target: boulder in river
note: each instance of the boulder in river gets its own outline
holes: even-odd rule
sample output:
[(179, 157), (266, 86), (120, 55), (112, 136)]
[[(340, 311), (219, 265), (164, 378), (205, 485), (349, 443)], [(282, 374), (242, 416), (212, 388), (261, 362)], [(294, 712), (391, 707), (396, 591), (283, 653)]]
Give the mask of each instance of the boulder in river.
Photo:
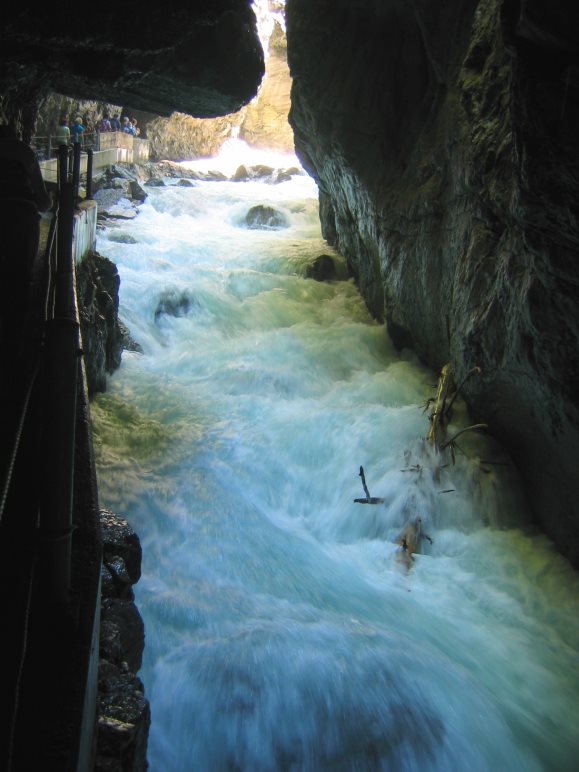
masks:
[(150, 177), (145, 183), (146, 186), (153, 187), (163, 187), (166, 185), (165, 184), (164, 180), (158, 177)]
[(275, 230), (288, 227), (289, 224), (285, 215), (280, 211), (268, 205), (254, 205), (248, 212), (245, 219), (245, 223), (249, 229), (262, 229)]
[(306, 267), (306, 277), (314, 279), (318, 281), (331, 281), (337, 279), (337, 273), (335, 264), (333, 258), (329, 255), (324, 254), (319, 256), (311, 263)]
[(162, 315), (166, 315), (176, 317), (182, 317), (187, 315), (193, 307), (198, 307), (199, 303), (192, 294), (184, 290), (167, 289), (161, 293), (154, 315), (156, 323)]

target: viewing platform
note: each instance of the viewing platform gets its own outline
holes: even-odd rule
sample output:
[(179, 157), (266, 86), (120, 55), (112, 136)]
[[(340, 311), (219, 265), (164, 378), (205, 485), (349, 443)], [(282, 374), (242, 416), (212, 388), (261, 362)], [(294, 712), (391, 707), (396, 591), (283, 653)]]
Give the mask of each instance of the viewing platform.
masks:
[[(81, 175), (86, 175), (88, 166), (88, 157), (87, 150), (92, 148), (92, 168), (93, 172), (111, 165), (125, 163), (145, 163), (149, 158), (149, 140), (137, 138), (128, 133), (118, 132), (89, 133), (83, 137), (79, 171)], [(55, 154), (58, 148), (51, 137), (35, 137), (34, 144), (45, 183), (58, 184), (58, 159)]]

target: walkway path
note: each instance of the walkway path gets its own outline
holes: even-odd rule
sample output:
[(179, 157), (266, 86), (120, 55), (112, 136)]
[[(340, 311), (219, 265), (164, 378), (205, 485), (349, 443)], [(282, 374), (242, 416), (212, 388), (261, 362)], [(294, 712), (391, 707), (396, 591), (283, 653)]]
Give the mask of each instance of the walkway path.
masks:
[[(99, 145), (101, 149), (93, 151), (93, 172), (114, 164), (131, 163), (143, 163), (149, 159), (149, 141), (140, 139), (118, 132), (101, 135)], [(57, 183), (58, 158), (47, 159), (39, 162), (45, 182), (55, 184)], [(86, 175), (87, 170), (88, 154), (82, 151), (80, 162), (80, 175)]]

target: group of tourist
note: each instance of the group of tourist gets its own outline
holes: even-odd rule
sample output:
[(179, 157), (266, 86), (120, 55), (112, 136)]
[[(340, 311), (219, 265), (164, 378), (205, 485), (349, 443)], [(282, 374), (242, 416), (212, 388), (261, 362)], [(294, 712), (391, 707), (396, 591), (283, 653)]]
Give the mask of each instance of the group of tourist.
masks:
[(116, 114), (111, 118), (108, 113), (104, 113), (103, 118), (97, 123), (97, 131), (102, 132), (109, 132), (120, 131), (136, 137), (140, 135), (140, 130), (137, 126), (137, 119), (124, 116), (121, 123), (119, 120), (119, 116)]
[[(78, 115), (70, 125), (66, 117), (62, 118), (54, 133), (54, 141), (56, 145), (68, 145), (71, 143), (82, 143), (86, 128), (83, 124), (83, 119)], [(113, 115), (111, 119), (108, 113), (104, 113), (102, 119), (96, 124), (96, 130), (98, 133), (111, 132), (122, 132), (137, 137), (140, 135), (140, 130), (137, 125), (137, 120), (126, 116), (119, 120), (118, 114)]]
[(69, 125), (67, 118), (63, 117), (59, 122), (54, 134), (54, 141), (56, 145), (68, 145), (71, 143), (82, 143), (84, 132), (85, 134), (86, 129), (80, 116), (76, 116), (73, 122)]
[(75, 142), (81, 142), (85, 129), (82, 123), (82, 119), (79, 115), (69, 127), (67, 118), (61, 119), (54, 133), (54, 141), (57, 146), (70, 144), (71, 140)]

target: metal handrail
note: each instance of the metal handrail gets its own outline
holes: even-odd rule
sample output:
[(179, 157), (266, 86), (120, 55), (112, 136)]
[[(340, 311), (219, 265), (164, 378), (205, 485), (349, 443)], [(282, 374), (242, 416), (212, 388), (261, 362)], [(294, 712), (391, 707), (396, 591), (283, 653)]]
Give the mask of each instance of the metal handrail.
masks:
[[(80, 329), (76, 300), (72, 243), (75, 211), (74, 167), (70, 169), (68, 150), (63, 147), (61, 156), (63, 168), (59, 170), (59, 192), (55, 199), (48, 236), (43, 254), (42, 278), (38, 308), (40, 325), (29, 354), (30, 369), (23, 382), (8, 470), (0, 501), (0, 521), (11, 486), (21, 483), (18, 468), (13, 479), (15, 464), (41, 454), (41, 486), (38, 497), (38, 515), (35, 548), (30, 556), (21, 627), (13, 633), (19, 635), (20, 652), (13, 664), (16, 673), (9, 692), (11, 715), (7, 725), (6, 747), (1, 754), (6, 770), (15, 770), (18, 764), (16, 740), (24, 708), (24, 697), (29, 698), (29, 689), (24, 678), (26, 694), (22, 693), (23, 676), (33, 659), (28, 659), (30, 646), (38, 648), (38, 613), (48, 604), (52, 622), (65, 619), (67, 626), (74, 618), (72, 543), (76, 447), (77, 397), (80, 372)], [(28, 415), (39, 400), (43, 400), (41, 443), (36, 451), (38, 436), (30, 437), (27, 432)], [(30, 540), (30, 533), (22, 528), (21, 539)], [(21, 543), (13, 546), (18, 552), (27, 553)], [(38, 598), (33, 603), (33, 595), (38, 591)], [(32, 627), (34, 640), (30, 643)]]
[[(18, 419), (16, 423), (16, 428), (7, 468), (5, 473), (0, 496), (0, 523), (3, 518), (5, 505), (10, 491), (14, 469), (20, 446), (23, 428), (28, 412), (29, 403), (40, 367), (40, 361), (44, 339), (42, 335), (37, 360), (26, 385)], [(43, 310), (41, 321), (43, 325), (51, 316), (50, 299), (53, 293), (53, 276), (55, 271), (56, 241), (56, 235), (58, 220), (58, 198), (52, 212), (52, 216), (46, 245), (43, 257), (43, 262), (46, 269), (45, 275), (42, 306)], [(22, 201), (26, 207), (33, 207), (33, 204), (27, 201)]]
[(52, 601), (65, 607), (70, 600), (73, 517), (75, 438), (77, 410), (77, 392), (80, 356), (80, 327), (77, 310), (72, 243), (75, 202), (75, 184), (68, 181), (60, 192), (60, 215), (58, 224), (56, 270), (54, 277), (54, 312), (45, 324), (45, 346), (43, 366), (43, 395), (45, 407), (43, 414), (43, 448), (42, 493), (39, 510), (40, 533), (42, 537), (44, 578)]
[[(40, 161), (55, 157), (62, 143), (56, 135), (50, 134), (46, 136), (36, 135), (31, 138), (30, 144)], [(82, 135), (79, 143), (82, 149), (86, 150), (89, 148), (98, 149), (99, 141), (99, 132), (96, 131), (92, 132), (86, 132)], [(70, 147), (77, 143), (73, 141), (72, 135), (66, 145)]]
[[(30, 145), (35, 152), (39, 160), (47, 160), (56, 156), (59, 148), (62, 144), (57, 136), (53, 134), (45, 135), (36, 135), (31, 138)], [(96, 151), (101, 150), (100, 136), (107, 136), (113, 134), (117, 134), (125, 137), (129, 136), (134, 140), (141, 142), (147, 142), (148, 140), (142, 137), (129, 134), (121, 130), (113, 130), (109, 132), (102, 132), (97, 130), (89, 132), (84, 132), (81, 136), (79, 143), (83, 152), (85, 152), (89, 149)], [(66, 146), (71, 147), (77, 144), (71, 135)]]
[[(42, 331), (39, 342), (38, 356), (26, 384), (0, 494), (0, 519), (1, 523), (13, 479), (13, 475), (32, 393), (44, 361), (45, 389), (51, 391), (52, 404), (46, 413), (52, 422), (49, 443), (56, 438), (68, 447), (58, 453), (47, 452), (46, 458), (53, 459), (45, 476), (44, 515), (41, 519), (41, 529), (47, 534), (70, 530), (72, 525), (72, 504), (74, 437), (74, 424), (76, 416), (76, 394), (80, 351), (79, 324), (76, 303), (72, 248), (74, 211), (78, 193), (80, 150), (75, 151), (72, 172), (68, 169), (68, 148), (61, 147), (59, 159), (59, 192), (54, 209), (43, 259), (45, 272), (42, 305)], [(70, 539), (66, 537), (57, 549), (49, 549), (47, 566), (54, 599), (65, 604), (70, 590)], [(65, 423), (69, 430), (63, 436), (61, 420), (64, 412), (67, 417)], [(59, 404), (63, 411), (58, 416), (52, 407)]]
[[(43, 258), (45, 269), (43, 289), (42, 316), (42, 330), (32, 368), (25, 384), (24, 393), (19, 409), (19, 413), (4, 479), (0, 499), (0, 522), (2, 521), (5, 507), (11, 487), (15, 468), (32, 397), (42, 366), (45, 338), (45, 323), (48, 317), (55, 264), (54, 258), (56, 243), (55, 239), (58, 221), (58, 200), (57, 198), (52, 212), (52, 216)], [(16, 664), (16, 677), (11, 718), (9, 723), (7, 757), (7, 769), (11, 771), (13, 763), (14, 743), (19, 710), (21, 678), (27, 653), (33, 583), (39, 556), (37, 548), (31, 562), (24, 610), (21, 654)], [(28, 201), (27, 206), (33, 206)]]

